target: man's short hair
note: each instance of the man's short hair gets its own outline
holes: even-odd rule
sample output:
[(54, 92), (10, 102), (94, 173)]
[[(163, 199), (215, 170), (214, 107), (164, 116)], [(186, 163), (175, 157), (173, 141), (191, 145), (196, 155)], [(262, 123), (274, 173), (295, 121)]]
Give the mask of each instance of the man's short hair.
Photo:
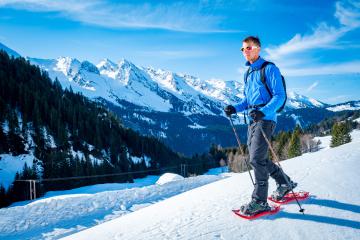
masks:
[(258, 46), (261, 47), (261, 43), (259, 37), (255, 36), (250, 36), (246, 37), (243, 41), (244, 42), (248, 42), (246, 43), (251, 42), (252, 42)]

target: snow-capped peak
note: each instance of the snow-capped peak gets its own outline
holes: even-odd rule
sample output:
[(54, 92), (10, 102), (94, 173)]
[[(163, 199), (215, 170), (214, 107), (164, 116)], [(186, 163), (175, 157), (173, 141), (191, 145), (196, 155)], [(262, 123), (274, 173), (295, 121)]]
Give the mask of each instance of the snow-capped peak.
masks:
[(287, 94), (288, 98), (287, 105), (287, 107), (298, 109), (296, 108), (304, 108), (311, 107), (309, 108), (320, 107), (325, 107), (325, 104), (317, 100), (297, 93), (293, 91), (289, 91)]
[(96, 65), (100, 73), (100, 74), (105, 75), (113, 79), (115, 79), (116, 75), (116, 71), (118, 70), (118, 65), (113, 62), (110, 60), (106, 58), (105, 58)]
[(81, 64), (81, 69), (92, 73), (99, 74), (100, 74), (100, 73), (97, 67), (93, 64), (88, 61), (83, 61)]
[(63, 72), (65, 76), (72, 76), (74, 73), (79, 71), (81, 65), (80, 61), (74, 58), (68, 57), (60, 57), (56, 59), (57, 61), (56, 66), (54, 70)]
[(137, 69), (138, 67), (136, 66), (131, 62), (123, 58), (119, 61), (118, 65), (120, 69), (121, 68), (133, 68)]
[(165, 88), (173, 92), (180, 93), (181, 95), (181, 92), (175, 78), (175, 74), (174, 74), (171, 72), (166, 70), (160, 69), (155, 70), (154, 68), (150, 67), (146, 69), (145, 70), (150, 77), (156, 82), (158, 83)]
[(110, 70), (115, 71), (117, 67), (117, 65), (115, 63), (110, 60), (106, 58), (102, 60), (96, 65), (99, 70), (99, 71), (104, 70)]
[[(87, 61), (80, 62), (79, 60), (69, 57), (61, 57), (55, 60), (47, 61), (39, 59), (31, 59), (29, 60), (50, 72), (50, 77), (61, 79), (61, 83), (68, 87), (69, 83), (77, 84), (81, 92), (87, 96), (94, 97), (101, 97), (116, 103), (120, 99), (126, 100), (149, 109), (165, 111), (173, 111), (174, 109), (185, 114), (200, 113), (217, 115), (222, 112), (224, 104), (237, 104), (243, 96), (243, 84), (238, 81), (227, 81), (215, 78), (204, 80), (188, 74), (179, 73), (175, 73), (168, 70), (139, 67), (125, 59), (121, 59), (117, 64), (108, 59), (104, 59), (97, 64), (97, 66)], [(293, 92), (288, 92), (288, 98), (287, 107), (291, 109), (324, 107), (326, 105), (319, 101)], [(88, 90), (92, 90), (90, 94)]]

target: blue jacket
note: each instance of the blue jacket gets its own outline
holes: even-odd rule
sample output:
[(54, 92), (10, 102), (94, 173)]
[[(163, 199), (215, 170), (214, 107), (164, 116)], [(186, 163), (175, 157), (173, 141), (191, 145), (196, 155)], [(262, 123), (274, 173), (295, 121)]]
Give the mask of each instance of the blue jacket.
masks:
[(265, 60), (260, 57), (252, 64), (246, 61), (246, 66), (249, 66), (250, 70), (246, 81), (246, 73), (244, 77), (245, 82), (244, 93), (244, 97), (241, 102), (234, 106), (237, 112), (241, 112), (248, 109), (248, 113), (252, 110), (249, 106), (259, 105), (266, 104), (265, 106), (258, 108), (266, 116), (262, 119), (268, 120), (277, 121), (276, 111), (281, 107), (285, 99), (285, 93), (283, 85), (282, 80), (281, 74), (278, 68), (273, 64), (268, 64), (265, 69), (265, 78), (268, 86), (273, 96), (272, 99), (265, 86), (261, 81), (260, 76), (260, 69)]

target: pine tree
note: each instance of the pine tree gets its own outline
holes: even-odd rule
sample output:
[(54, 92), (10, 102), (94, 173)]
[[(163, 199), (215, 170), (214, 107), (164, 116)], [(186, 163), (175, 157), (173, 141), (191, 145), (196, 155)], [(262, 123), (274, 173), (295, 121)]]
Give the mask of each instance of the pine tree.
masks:
[(6, 195), (6, 191), (2, 184), (0, 184), (0, 208), (3, 207), (7, 206), (8, 204), (8, 200)]
[(300, 134), (300, 128), (295, 128), (295, 129), (291, 137), (290, 141), (289, 150), (288, 154), (289, 158), (294, 158), (292, 157), (300, 156), (301, 155), (301, 151)]
[(334, 124), (331, 131), (332, 138), (331, 141), (331, 147), (335, 147), (346, 143), (351, 142), (350, 130), (347, 124), (345, 123), (341, 123), (335, 123)]

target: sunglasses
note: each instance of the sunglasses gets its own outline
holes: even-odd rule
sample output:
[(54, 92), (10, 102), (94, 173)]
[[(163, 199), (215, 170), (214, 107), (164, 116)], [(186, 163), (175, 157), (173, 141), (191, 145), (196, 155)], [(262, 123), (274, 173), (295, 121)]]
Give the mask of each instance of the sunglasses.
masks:
[(251, 51), (251, 50), (259, 48), (258, 46), (249, 46), (244, 48), (243, 46), (241, 49), (242, 53), (243, 52), (246, 50), (247, 51)]

